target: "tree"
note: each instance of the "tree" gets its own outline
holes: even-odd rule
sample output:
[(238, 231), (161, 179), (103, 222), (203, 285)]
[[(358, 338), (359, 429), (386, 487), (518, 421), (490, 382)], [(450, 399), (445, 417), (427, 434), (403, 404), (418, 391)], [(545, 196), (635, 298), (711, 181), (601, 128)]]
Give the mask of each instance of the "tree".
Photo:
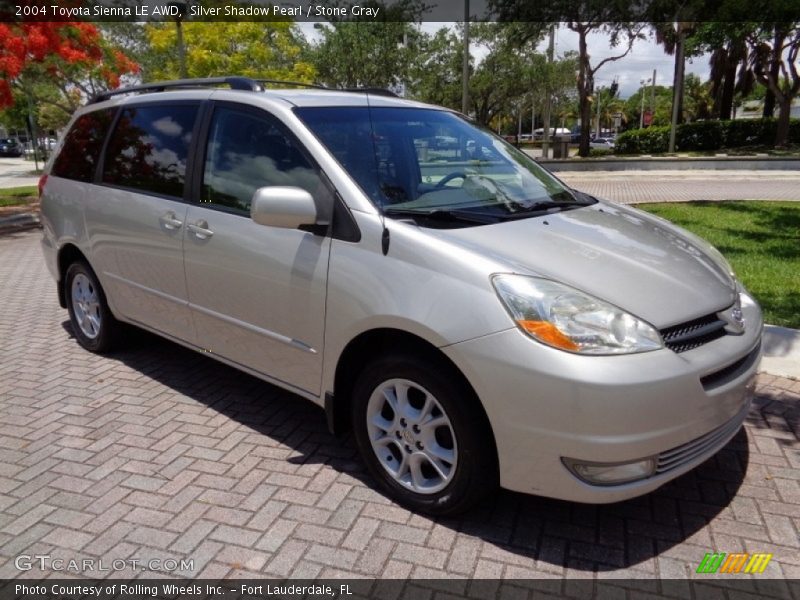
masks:
[(461, 111), (463, 47), (459, 34), (444, 26), (431, 36), (421, 35), (417, 40), (418, 54), (411, 63), (408, 73), (408, 92), (410, 96), (421, 101), (444, 106)]
[[(186, 67), (188, 76), (192, 78), (229, 75), (233, 74), (257, 78), (310, 82), (314, 80), (315, 70), (311, 63), (303, 59), (306, 42), (296, 25), (291, 22), (195, 22), (189, 21), (182, 24), (184, 41), (186, 49)], [(152, 64), (148, 65), (146, 76), (147, 80), (175, 79), (180, 77), (180, 67), (177, 52), (177, 31), (174, 23), (149, 23), (145, 29), (150, 48)]]
[[(592, 94), (594, 90), (594, 81), (596, 73), (606, 64), (623, 58), (630, 52), (636, 39), (640, 39), (644, 24), (627, 22), (603, 22), (602, 17), (602, 10), (599, 9), (594, 20), (580, 22), (574, 21), (567, 23), (568, 28), (577, 33), (579, 38), (579, 65), (577, 85), (581, 123), (581, 134), (579, 148), (579, 155), (585, 157), (589, 155), (589, 125), (591, 121), (592, 103)], [(609, 43), (612, 48), (620, 47), (620, 51), (616, 54), (608, 57), (592, 65), (588, 50), (587, 37), (590, 32), (602, 32), (609, 36)]]
[[(589, 126), (591, 122), (595, 74), (607, 63), (619, 60), (630, 52), (635, 41), (643, 37), (641, 33), (644, 28), (641, 6), (649, 3), (631, 3), (626, 0), (585, 0), (578, 2), (571, 0), (552, 0), (548, 3), (522, 2), (515, 0), (490, 0), (489, 5), (502, 20), (521, 22), (517, 33), (522, 38), (538, 30), (542, 20), (550, 22), (564, 22), (569, 29), (577, 33), (579, 45), (577, 87), (581, 126), (579, 154), (584, 157), (589, 155)], [(592, 64), (588, 49), (587, 37), (591, 33), (602, 33), (608, 36), (610, 48), (618, 49), (618, 53)]]
[(318, 73), (318, 81), (333, 87), (351, 88), (360, 87), (375, 87), (384, 88), (403, 87), (410, 83), (412, 75), (412, 66), (419, 55), (421, 35), (414, 24), (421, 20), (425, 6), (421, 0), (399, 0), (388, 5), (374, 0), (360, 3), (362, 7), (380, 8), (377, 20), (371, 17), (359, 17), (346, 20), (332, 20), (327, 24), (316, 25), (322, 36), (321, 41), (312, 47), (309, 54), (311, 61)]
[[(787, 146), (790, 124), (790, 114), (792, 102), (800, 93), (800, 72), (798, 72), (798, 57), (800, 53), (800, 21), (786, 21), (761, 22), (747, 37), (747, 42), (751, 52), (751, 63), (756, 79), (772, 93), (779, 110), (775, 143), (776, 147)], [(778, 16), (777, 12), (771, 16)]]
[(696, 74), (690, 74), (685, 78), (684, 87), (685, 92), (684, 103), (684, 116), (687, 121), (706, 120), (712, 117), (712, 88), (710, 83), (704, 83)]
[(653, 89), (646, 85), (641, 87), (625, 101), (625, 107), (623, 111), (628, 118), (628, 128), (638, 128), (641, 121), (642, 99), (644, 95), (644, 101), (645, 111), (649, 108), (653, 108), (653, 114), (651, 126), (656, 126), (669, 125), (671, 118), (671, 109), (673, 98), (672, 87), (655, 85), (655, 105), (651, 106), (651, 99), (653, 95)]
[(98, 29), (93, 24), (68, 22), (27, 22), (18, 24), (0, 23), (0, 38), (5, 39), (0, 51), (0, 107), (8, 107), (21, 98), (46, 103), (61, 110), (68, 115), (75, 111), (81, 100), (107, 89), (117, 87), (123, 75), (137, 72), (138, 66), (120, 50), (102, 38)]
[(730, 120), (737, 95), (742, 98), (751, 92), (754, 81), (752, 71), (748, 66), (748, 53), (746, 37), (754, 24), (738, 22), (698, 22), (687, 42), (688, 53), (695, 54), (710, 52), (710, 94), (713, 101), (711, 117)]
[[(531, 90), (535, 75), (536, 66), (542, 63), (541, 54), (538, 61), (534, 60), (535, 52), (535, 40), (529, 40), (521, 45), (516, 44), (509, 36), (507, 26), (502, 23), (476, 23), (471, 26), (471, 36), (476, 44), (484, 46), (487, 53), (470, 78), (470, 99), (477, 122), (488, 126), (513, 104), (521, 105), (521, 97)], [(519, 113), (519, 105), (514, 111)]]

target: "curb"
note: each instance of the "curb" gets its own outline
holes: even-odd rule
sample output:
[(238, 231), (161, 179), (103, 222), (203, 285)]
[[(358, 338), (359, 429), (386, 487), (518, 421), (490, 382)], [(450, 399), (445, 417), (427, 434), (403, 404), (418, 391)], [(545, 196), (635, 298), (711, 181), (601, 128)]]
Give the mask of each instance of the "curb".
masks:
[(537, 162), (553, 172), (582, 171), (621, 171), (634, 170), (639, 171), (662, 170), (741, 170), (748, 171), (781, 170), (796, 171), (800, 170), (800, 158), (768, 157), (647, 157), (626, 158), (618, 158), (552, 159), (536, 158)]
[(21, 213), (4, 217), (0, 217), (0, 235), (10, 233), (32, 229), (41, 227), (40, 219), (37, 213)]
[(768, 374), (796, 380), (800, 380), (800, 330), (793, 329), (771, 325), (765, 325), (762, 339), (763, 355), (759, 371)]

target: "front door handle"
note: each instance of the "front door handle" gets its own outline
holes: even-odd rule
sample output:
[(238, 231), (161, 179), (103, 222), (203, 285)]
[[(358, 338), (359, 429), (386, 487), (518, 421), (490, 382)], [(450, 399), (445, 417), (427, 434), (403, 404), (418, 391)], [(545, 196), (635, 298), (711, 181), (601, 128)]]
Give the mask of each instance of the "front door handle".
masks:
[(198, 239), (204, 240), (210, 238), (214, 233), (212, 230), (208, 229), (208, 223), (204, 220), (200, 220), (195, 223), (187, 226), (188, 230), (192, 232)]
[(160, 217), (160, 221), (166, 230), (176, 230), (180, 228), (183, 224), (182, 220), (177, 219), (175, 213), (170, 211)]

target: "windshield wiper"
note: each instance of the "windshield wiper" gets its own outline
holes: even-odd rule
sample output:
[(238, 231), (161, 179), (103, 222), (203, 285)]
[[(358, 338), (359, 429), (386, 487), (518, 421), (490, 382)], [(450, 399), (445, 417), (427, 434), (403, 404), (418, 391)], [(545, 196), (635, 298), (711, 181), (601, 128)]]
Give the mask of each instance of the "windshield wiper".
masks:
[(566, 210), (571, 210), (588, 206), (595, 203), (595, 201), (577, 200), (566, 201), (544, 200), (540, 200), (524, 206), (523, 208), (503, 217), (504, 220), (512, 220), (516, 218), (524, 218), (530, 216), (534, 213), (539, 213), (553, 209)]
[(443, 222), (454, 221), (479, 224), (491, 224), (497, 222), (497, 217), (493, 215), (479, 215), (473, 212), (445, 209), (424, 210), (418, 209), (409, 209), (395, 208), (391, 207), (384, 207), (384, 214), (388, 216), (403, 216), (415, 218), (419, 217)]

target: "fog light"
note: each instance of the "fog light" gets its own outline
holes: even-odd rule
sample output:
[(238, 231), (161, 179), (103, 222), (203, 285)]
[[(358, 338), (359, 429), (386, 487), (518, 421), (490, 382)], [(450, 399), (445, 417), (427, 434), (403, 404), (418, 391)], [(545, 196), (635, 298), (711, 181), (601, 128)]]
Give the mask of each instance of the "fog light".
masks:
[(562, 458), (564, 464), (580, 479), (588, 483), (596, 485), (612, 485), (626, 483), (647, 478), (655, 473), (656, 465), (656, 459), (653, 457), (637, 461), (625, 463), (598, 463), (580, 462), (574, 459)]

